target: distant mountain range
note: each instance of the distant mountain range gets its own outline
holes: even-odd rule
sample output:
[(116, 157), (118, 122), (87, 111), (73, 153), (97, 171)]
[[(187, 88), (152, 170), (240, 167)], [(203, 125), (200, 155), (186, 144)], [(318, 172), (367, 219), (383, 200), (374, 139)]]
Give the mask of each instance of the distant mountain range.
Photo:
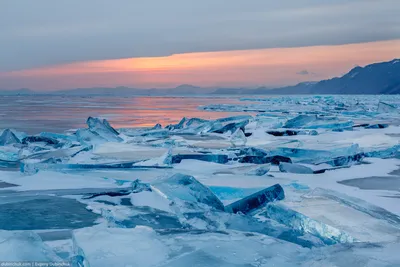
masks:
[(342, 77), (333, 78), (328, 80), (324, 80), (314, 83), (303, 83), (293, 86), (268, 90), (268, 93), (281, 94), (400, 94), (400, 59), (396, 59), (391, 61), (371, 64), (364, 67), (356, 67)]
[(296, 85), (270, 89), (272, 88), (260, 87), (255, 89), (237, 88), (204, 88), (186, 84), (174, 88), (166, 89), (138, 89), (126, 87), (104, 88), (82, 88), (49, 92), (39, 92), (28, 89), (8, 90), (0, 90), (0, 95), (48, 95), (93, 96), (152, 96), (187, 95), (232, 95), (251, 94), (255, 95), (270, 94), (400, 94), (400, 59), (395, 59), (391, 61), (371, 64), (364, 67), (356, 67), (343, 76), (317, 82), (304, 82)]

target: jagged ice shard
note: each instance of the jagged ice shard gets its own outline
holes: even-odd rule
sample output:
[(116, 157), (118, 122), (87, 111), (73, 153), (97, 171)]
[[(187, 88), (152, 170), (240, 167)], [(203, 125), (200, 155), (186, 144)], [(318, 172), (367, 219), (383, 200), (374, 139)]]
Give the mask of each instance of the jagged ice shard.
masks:
[(96, 118), (89, 117), (87, 120), (87, 124), (89, 128), (90, 131), (97, 134), (103, 138), (110, 142), (119, 142), (123, 139), (119, 137), (119, 133), (109, 124), (107, 120), (103, 119), (102, 122), (100, 119)]
[(10, 129), (5, 129), (0, 137), (0, 146), (2, 146), (12, 144), (16, 144), (21, 143), (21, 142)]

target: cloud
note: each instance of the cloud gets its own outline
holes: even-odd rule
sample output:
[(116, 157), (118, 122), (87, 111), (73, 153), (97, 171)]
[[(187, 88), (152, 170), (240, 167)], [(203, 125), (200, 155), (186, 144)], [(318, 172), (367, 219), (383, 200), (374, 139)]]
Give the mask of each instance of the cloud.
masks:
[(298, 72), (295, 74), (302, 75), (309, 75), (310, 74), (307, 70), (303, 70)]
[[(315, 81), (340, 76), (350, 70), (355, 63), (364, 66), (371, 63), (391, 60), (399, 55), (400, 40), (333, 46), (306, 47), (214, 52), (178, 54), (166, 57), (137, 58), (100, 61), (82, 62), (10, 72), (0, 73), (0, 88), (7, 89), (29, 88), (39, 90), (48, 90), (90, 87), (105, 87), (126, 86), (138, 88), (173, 87), (183, 83), (196, 85), (204, 87), (215, 86), (230, 87), (256, 87), (264, 85), (270, 87), (278, 87), (306, 81)], [(317, 75), (309, 70), (319, 70)], [(299, 75), (298, 73), (306, 72), (310, 75)]]
[(28, 1), (18, 0), (2, 0), (0, 7), (0, 71), (7, 71), (80, 61), (112, 59), (117, 58), (165, 56), (180, 53), (235, 50), (282, 47), (293, 47), (319, 45), (331, 45), (395, 39), (400, 38), (400, 0), (336, 0), (289, 0), (285, 1), (265, 0), (255, 0), (248, 2), (240, 0), (220, 1), (211, 0), (195, 1), (180, 0), (158, 1), (121, 0), (117, 2), (106, 0), (73, 0), (65, 1), (43, 0)]

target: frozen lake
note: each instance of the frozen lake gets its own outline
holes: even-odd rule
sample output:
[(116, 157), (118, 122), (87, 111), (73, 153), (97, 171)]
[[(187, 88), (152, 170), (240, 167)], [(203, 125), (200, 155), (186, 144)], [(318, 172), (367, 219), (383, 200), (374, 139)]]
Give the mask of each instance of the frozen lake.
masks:
[(68, 261), (74, 266), (146, 266), (150, 267), (223, 266), (307, 266), (326, 267), (400, 266), (400, 204), (400, 96), (268, 96), (262, 97), (246, 96), (225, 98), (215, 97), (136, 97), (128, 98), (96, 97), (36, 97), (2, 97), (0, 101), (2, 118), (0, 128), (4, 128), (0, 138), (0, 240), (0, 259), (12, 261)]
[(233, 114), (233, 112), (205, 112), (198, 109), (199, 106), (204, 105), (224, 103), (229, 104), (242, 104), (238, 97), (227, 98), (203, 97), (94, 97), (64, 96), (0, 96), (0, 128), (12, 128), (34, 134), (44, 131), (58, 132), (62, 132), (66, 130), (79, 128), (84, 126), (86, 119), (90, 116), (107, 118), (116, 128), (125, 127), (135, 127), (152, 126), (159, 122), (164, 125), (178, 122), (183, 116), (192, 117), (197, 117), (207, 119), (215, 119)]

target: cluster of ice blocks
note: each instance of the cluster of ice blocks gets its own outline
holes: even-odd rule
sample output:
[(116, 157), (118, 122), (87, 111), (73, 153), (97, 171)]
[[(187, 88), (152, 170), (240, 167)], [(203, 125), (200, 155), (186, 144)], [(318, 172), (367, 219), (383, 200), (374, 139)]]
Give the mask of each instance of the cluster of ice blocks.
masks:
[[(32, 136), (5, 128), (0, 137), (0, 261), (64, 261), (76, 266), (317, 266), (400, 266), (400, 257), (397, 252), (400, 248), (400, 176), (399, 111), (397, 102), (379, 102), (367, 97), (318, 96), (314, 97), (290, 97), (258, 99), (244, 99), (245, 105), (200, 107), (206, 110), (248, 111), (250, 115), (241, 115), (213, 120), (185, 118), (173, 125), (138, 128), (114, 129), (107, 120), (89, 117), (86, 128), (64, 133), (45, 132)], [(248, 101), (257, 102), (249, 106)]]

